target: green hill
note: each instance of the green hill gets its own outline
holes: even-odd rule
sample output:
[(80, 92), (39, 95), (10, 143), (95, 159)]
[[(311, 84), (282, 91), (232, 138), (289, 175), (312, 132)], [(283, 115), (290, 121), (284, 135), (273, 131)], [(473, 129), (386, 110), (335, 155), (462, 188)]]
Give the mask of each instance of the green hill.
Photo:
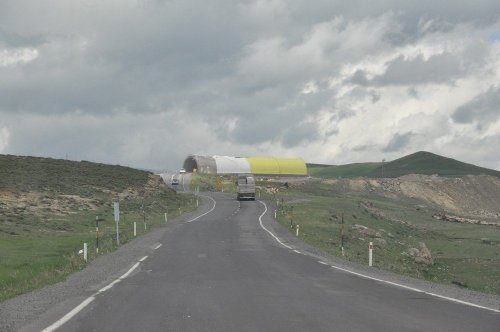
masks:
[(322, 178), (351, 178), (356, 177), (367, 176), (379, 167), (383, 163), (352, 163), (354, 164), (338, 165), (339, 166), (334, 165), (328, 166), (324, 165), (320, 167), (308, 167), (309, 175)]
[(0, 155), (0, 188), (16, 191), (46, 191), (63, 193), (67, 195), (78, 195), (87, 196), (95, 194), (95, 188), (118, 192), (130, 187), (141, 187), (146, 184), (150, 173), (132, 168), (115, 165), (109, 165), (84, 161), (79, 162), (59, 159), (5, 155)]
[(140, 226), (136, 228), (138, 235), (144, 234), (154, 226), (165, 224), (165, 212), (170, 219), (195, 208), (194, 197), (188, 194), (178, 194), (164, 184), (160, 177), (151, 173), (127, 167), (82, 161), (80, 162), (47, 158), (0, 155), (0, 301), (64, 279), (69, 274), (85, 266), (85, 261), (77, 254), (85, 242), (89, 245), (89, 261), (97, 257), (97, 248), (95, 227), (97, 218), (99, 225), (99, 255), (118, 248), (116, 237), (116, 224), (113, 213), (113, 203), (118, 201), (120, 208), (120, 245), (134, 238), (134, 222)]
[(485, 174), (500, 177), (500, 172), (498, 171), (476, 166), (471, 164), (461, 162), (454, 159), (441, 156), (429, 152), (421, 151), (383, 164), (381, 163), (359, 163), (336, 166), (316, 167), (309, 168), (309, 175), (324, 178), (337, 178), (341, 177), (345, 178), (362, 177), (397, 177), (409, 174), (420, 174), (429, 175), (436, 174), (442, 176), (446, 176), (453, 177), (457, 176)]

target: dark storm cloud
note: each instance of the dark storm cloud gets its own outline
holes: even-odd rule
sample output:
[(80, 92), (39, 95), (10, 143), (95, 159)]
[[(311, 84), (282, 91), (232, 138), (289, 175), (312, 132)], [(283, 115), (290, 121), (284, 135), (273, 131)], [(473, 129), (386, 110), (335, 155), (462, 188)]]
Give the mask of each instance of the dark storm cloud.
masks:
[(500, 86), (492, 86), (484, 93), (477, 96), (468, 102), (457, 108), (455, 112), (453, 113), (452, 118), (456, 123), (470, 123), (477, 121), (482, 126), (486, 125), (500, 118)]
[[(319, 0), (272, 1), (120, 0), (101, 1), (93, 0), (8, 0), (0, 2), (0, 56), (9, 57), (25, 48), (36, 49), (37, 57), (29, 61), (14, 61), (15, 65), (0, 66), (0, 130), (7, 125), (11, 134), (10, 147), (21, 151), (30, 144), (20, 135), (38, 131), (36, 124), (22, 126), (9, 120), (17, 116), (32, 119), (46, 116), (66, 118), (59, 126), (79, 128), (80, 117), (88, 115), (108, 124), (122, 117), (135, 121), (143, 116), (152, 120), (160, 118), (168, 124), (174, 118), (200, 122), (196, 124), (212, 142), (195, 142), (185, 148), (187, 155), (198, 144), (225, 144), (249, 147), (261, 144), (277, 145), (289, 150), (339, 134), (340, 122), (389, 101), (392, 96), (382, 89), (386, 86), (448, 84), (472, 72), (473, 64), (484, 66), (487, 45), (468, 45), (462, 53), (444, 52), (427, 57), (404, 57), (399, 51), (406, 47), (419, 47), (419, 42), (428, 35), (454, 33), (458, 25), (468, 25), (467, 32), (498, 23), (499, 1), (472, 1), (458, 0), (453, 2), (384, 0), (376, 2)], [(47, 125), (39, 130), (41, 150), (53, 151), (74, 148), (93, 154), (83, 134), (61, 146), (60, 137), (46, 134)], [(125, 126), (143, 145), (162, 146), (150, 135), (142, 143), (141, 128), (121, 122), (121, 126), (110, 126), (106, 138), (126, 151), (126, 135), (118, 131)], [(381, 55), (390, 61), (385, 64), (386, 70), (377, 76), (363, 66), (349, 79), (341, 75), (346, 67), (371, 61)], [(409, 133), (393, 137), (386, 149), (394, 149), (411, 139)], [(357, 86), (347, 92), (331, 83), (344, 80)], [(183, 126), (164, 125), (165, 130), (181, 135), (186, 131)], [(92, 141), (105, 154), (112, 147)], [(456, 111), (457, 122), (466, 118), (460, 109)], [(157, 136), (172, 138), (157, 128)], [(142, 152), (138, 147), (134, 154), (139, 161)], [(319, 120), (329, 119), (330, 123), (320, 125)], [(314, 87), (311, 91), (303, 91), (308, 84)], [(332, 129), (323, 134), (319, 127)], [(369, 106), (355, 104), (369, 102)]]
[(409, 132), (402, 134), (396, 133), (391, 139), (385, 148), (382, 149), (382, 151), (387, 152), (394, 152), (399, 151), (403, 149), (410, 143), (411, 139), (415, 134), (411, 132)]

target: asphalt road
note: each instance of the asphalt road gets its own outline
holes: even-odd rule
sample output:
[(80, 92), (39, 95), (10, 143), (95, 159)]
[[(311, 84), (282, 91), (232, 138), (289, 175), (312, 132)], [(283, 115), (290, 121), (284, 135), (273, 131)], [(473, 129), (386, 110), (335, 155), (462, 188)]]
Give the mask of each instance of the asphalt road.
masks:
[[(500, 327), (500, 314), (400, 288), (340, 271), (320, 263), (317, 259), (296, 252), (281, 245), (260, 225), (259, 217), (265, 210), (264, 204), (258, 201), (241, 202), (241, 207), (231, 194), (209, 194), (215, 200), (204, 198), (207, 203), (216, 206), (206, 214), (190, 222), (184, 221), (167, 230), (159, 242), (160, 246), (129, 275), (111, 288), (94, 296), (94, 300), (56, 331), (498, 331)], [(272, 217), (269, 212), (261, 218), (264, 228)]]
[[(167, 185), (168, 186), (173, 189), (177, 191), (184, 192), (186, 192), (190, 191), (191, 181), (192, 174), (190, 173), (168, 172), (163, 173), (159, 174), (160, 176)], [(174, 185), (172, 184), (172, 180), (175, 180), (173, 179), (178, 179), (178, 184)]]

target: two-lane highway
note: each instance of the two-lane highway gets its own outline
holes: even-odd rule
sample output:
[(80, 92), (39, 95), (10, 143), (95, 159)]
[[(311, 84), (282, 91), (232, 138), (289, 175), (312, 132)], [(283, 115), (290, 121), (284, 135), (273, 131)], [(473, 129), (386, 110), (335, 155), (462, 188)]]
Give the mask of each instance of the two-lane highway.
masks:
[[(500, 315), (494, 312), (445, 300), (393, 286), (340, 271), (281, 245), (263, 227), (270, 222), (271, 213), (264, 214), (265, 202), (237, 202), (231, 194), (212, 193), (204, 202), (210, 205), (203, 216), (168, 230), (153, 253), (146, 259), (126, 278), (104, 293), (96, 295), (94, 300), (58, 330), (63, 331), (495, 331), (500, 327)], [(258, 220), (262, 214), (262, 226)]]

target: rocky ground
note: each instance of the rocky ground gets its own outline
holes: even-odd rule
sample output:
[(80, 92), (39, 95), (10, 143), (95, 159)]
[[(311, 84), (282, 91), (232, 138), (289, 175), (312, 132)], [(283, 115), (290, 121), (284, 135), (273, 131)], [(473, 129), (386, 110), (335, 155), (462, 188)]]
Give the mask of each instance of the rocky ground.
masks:
[(421, 203), (422, 207), (428, 207), (460, 215), (462, 217), (469, 217), (473, 220), (496, 223), (500, 224), (500, 178), (493, 176), (484, 175), (453, 178), (436, 176), (418, 175), (413, 174), (395, 178), (373, 179), (366, 178), (322, 180), (323, 183), (330, 184), (333, 190), (343, 190), (368, 194), (371, 193), (383, 195), (395, 199), (411, 199)]

